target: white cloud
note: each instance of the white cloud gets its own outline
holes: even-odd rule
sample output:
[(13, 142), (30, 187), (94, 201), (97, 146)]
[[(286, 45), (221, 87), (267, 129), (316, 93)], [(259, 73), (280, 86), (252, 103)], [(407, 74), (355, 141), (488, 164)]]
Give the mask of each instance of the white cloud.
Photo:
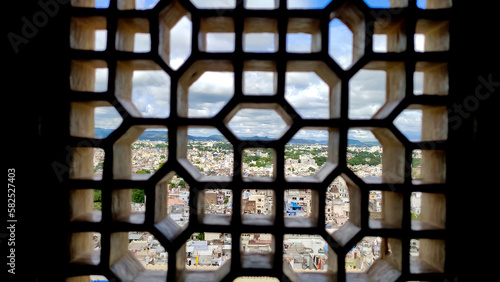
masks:
[(171, 39), (170, 44), (170, 66), (175, 70), (177, 70), (191, 54), (191, 47), (192, 39), (191, 41), (192, 26), (192, 22), (185, 16), (179, 20), (179, 21), (170, 31), (170, 35)]
[(273, 95), (275, 91), (274, 88), (274, 74), (275, 73), (271, 72), (246, 71), (245, 70), (243, 80), (243, 90), (244, 94), (259, 95)]
[(278, 7), (275, 7), (274, 2), (273, 0), (246, 0), (245, 3), (245, 8), (250, 9), (274, 9)]
[(376, 111), (385, 103), (386, 90), (385, 87), (386, 75), (384, 71), (365, 70), (361, 70), (349, 81), (349, 100), (348, 117), (352, 119), (364, 119), (371, 118)]
[(425, 50), (424, 45), (425, 47), (425, 35), (421, 34), (415, 34), (414, 37), (414, 42), (415, 46), (414, 47), (416, 52), (424, 52)]
[[(286, 76), (286, 99), (304, 118), (328, 118), (329, 88), (316, 74), (289, 72)], [(189, 117), (210, 117), (216, 114), (234, 94), (234, 74), (222, 72), (207, 72), (189, 88)], [(360, 71), (350, 82), (351, 92), (349, 96), (349, 118), (370, 118), (385, 101), (385, 76), (377, 73)], [(138, 74), (136, 79), (133, 96), (137, 108), (147, 116), (167, 117), (170, 113), (170, 95), (164, 94), (170, 92), (170, 83), (154, 77), (142, 77)], [(267, 113), (233, 117), (231, 130), (249, 136), (274, 136), (282, 131), (276, 129), (280, 122), (285, 126), (281, 118)], [(170, 64), (173, 69), (179, 69), (191, 52), (192, 22), (185, 16), (171, 29)], [(337, 62), (342, 66), (347, 67), (352, 62), (352, 32), (339, 21), (334, 20), (329, 28), (330, 38), (328, 53), (335, 53)], [(273, 72), (261, 72), (257, 74), (245, 74), (245, 94), (263, 95), (275, 93)], [(253, 50), (274, 51), (272, 35), (252, 34), (246, 38), (245, 46)], [(234, 33), (225, 38), (219, 34), (209, 35), (208, 44), (211, 50), (232, 50), (234, 46)], [(97, 69), (95, 91), (105, 91), (107, 87), (107, 69)], [(289, 43), (299, 50), (310, 51), (310, 41), (303, 35), (299, 34), (297, 38), (291, 39)], [(106, 112), (100, 113), (96, 112), (96, 117), (109, 118), (109, 123), (100, 118), (96, 125), (109, 126), (114, 122), (121, 122), (121, 118)], [(199, 0), (193, 2), (197, 5), (234, 7), (235, 0), (219, 1), (209, 1)], [(296, 7), (323, 6), (327, 1), (302, 1), (288, 2)], [(135, 44), (138, 49), (150, 47), (150, 39), (138, 36)], [(374, 48), (381, 51), (386, 50), (386, 39), (374, 39)], [(296, 137), (321, 137), (318, 131), (299, 132)], [(255, 6), (272, 7), (273, 1), (258, 1), (247, 2)], [(105, 32), (96, 36), (96, 46), (105, 46), (106, 37)], [(422, 78), (417, 75), (414, 81), (416, 94), (420, 92)], [(415, 41), (416, 48), (423, 48), (424, 38), (416, 36)], [(368, 136), (362, 132), (357, 135), (360, 140)], [(210, 132), (196, 129), (201, 136)], [(407, 120), (402, 126), (412, 126)], [(145, 5), (151, 2), (143, 0)], [(417, 121), (420, 117), (414, 117)]]
[(115, 108), (110, 106), (111, 107), (96, 107), (94, 113), (94, 126), (97, 128), (111, 129), (115, 129), (120, 125), (123, 120), (118, 112), (117, 112)]
[(236, 5), (236, 0), (191, 0), (191, 1), (197, 8), (202, 9), (212, 9), (216, 8), (227, 9), (234, 8)]
[(348, 132), (348, 139), (354, 139), (363, 142), (373, 141), (377, 141), (377, 140), (370, 130), (360, 129), (350, 129)]
[(280, 136), (286, 126), (286, 124), (276, 111), (267, 109), (242, 109), (236, 113), (236, 115), (229, 121), (228, 126), (232, 132), (239, 137), (250, 137), (254, 136), (276, 138)]
[(143, 116), (148, 117), (157, 117), (161, 118), (168, 117), (170, 113), (170, 77), (163, 71), (134, 71), (133, 79), (132, 100), (133, 103)]
[(404, 110), (394, 121), (394, 125), (411, 141), (420, 141), (420, 138), (422, 126), (422, 110)]
[(106, 68), (97, 68), (95, 71), (95, 78), (94, 91), (97, 92), (102, 92), (107, 91), (108, 79), (108, 69)]
[(329, 54), (343, 69), (347, 69), (352, 63), (353, 57), (353, 33), (343, 22), (338, 19), (333, 19), (329, 25)]
[(374, 34), (372, 38), (373, 40), (373, 51), (376, 52), (384, 53), (387, 52), (387, 35), (385, 34)]

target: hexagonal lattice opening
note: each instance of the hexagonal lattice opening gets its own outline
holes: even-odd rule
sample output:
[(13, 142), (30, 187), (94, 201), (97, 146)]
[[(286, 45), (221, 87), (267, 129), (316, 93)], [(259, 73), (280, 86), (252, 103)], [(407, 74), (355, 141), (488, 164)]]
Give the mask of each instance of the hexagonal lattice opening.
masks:
[(412, 216), (411, 225), (412, 230), (442, 230), (445, 228), (446, 208), (446, 198), (444, 194), (436, 193), (430, 193), (414, 192), (411, 197), (410, 211)]
[(411, 219), (419, 219), (420, 217), (421, 210), (421, 206), (422, 192), (412, 192), (410, 198), (410, 209)]
[(132, 95), (131, 100), (133, 104), (141, 114), (142, 116), (146, 117), (165, 118), (169, 116), (170, 112), (170, 77), (162, 70), (134, 70), (132, 77)]
[(403, 52), (407, 49), (406, 43), (407, 39), (405, 29), (405, 25), (404, 20), (398, 19), (394, 19), (380, 18), (375, 21), (373, 33), (374, 32), (372, 39), (373, 39), (372, 47), (373, 45), (373, 51), (382, 53), (391, 52)]
[(402, 264), (402, 255), (401, 257), (402, 248), (400, 239), (392, 238), (370, 237), (364, 237), (347, 253), (345, 258), (346, 264), (345, 269), (347, 273), (346, 279), (349, 280), (355, 277), (361, 279), (370, 281), (371, 280), (396, 281), (401, 274)]
[(160, 242), (156, 239), (154, 235), (148, 232), (142, 232), (132, 231), (128, 232), (129, 242), (128, 249), (146, 270), (153, 270), (163, 272), (165, 276), (166, 274), (168, 263), (168, 254), (165, 249)]
[(406, 138), (413, 142), (424, 141), (429, 141), (446, 140), (448, 133), (448, 121), (447, 114), (448, 112), (446, 106), (434, 106), (412, 105), (410, 107), (404, 110), (398, 115), (394, 121), (394, 125), (401, 131)]
[(348, 133), (347, 163), (349, 168), (360, 178), (371, 177), (380, 177), (382, 174), (382, 150), (381, 145), (375, 137), (369, 130), (359, 129), (352, 129), (348, 131)]
[(446, 177), (446, 170), (445, 172), (446, 164), (446, 155), (445, 151), (441, 150), (423, 149), (414, 150), (412, 156), (412, 178), (414, 184), (437, 183), (445, 183)]
[(363, 237), (352, 249), (347, 252), (345, 259), (345, 268), (346, 272), (367, 272), (376, 260), (381, 257), (381, 253), (382, 237)]
[(165, 162), (168, 155), (166, 150), (168, 141), (167, 132), (165, 127), (151, 126), (140, 126), (136, 125), (129, 128), (126, 133), (119, 138), (113, 145), (113, 179), (148, 179), (154, 172), (160, 168), (161, 164)]
[(310, 1), (292, 0), (288, 0), (287, 3), (287, 8), (290, 9), (322, 9), (326, 7), (332, 0), (328, 0)]
[(149, 20), (142, 18), (128, 18), (126, 19), (118, 19), (118, 23), (116, 37), (116, 49), (122, 51), (141, 53), (149, 52), (151, 49), (151, 36), (149, 32)]
[[(327, 146), (316, 142), (311, 145), (307, 145), (308, 140), (298, 140), (296, 136), (294, 140), (292, 137), (291, 143), (290, 141), (285, 148), (285, 176), (289, 175), (292, 176), (307, 176), (314, 175), (317, 169), (318, 171), (326, 161), (328, 153)], [(303, 142), (303, 145), (296, 142)], [(323, 143), (324, 139), (319, 142)]]
[(417, 142), (421, 140), (422, 124), (422, 110), (414, 110), (404, 109), (394, 120), (394, 124), (403, 135), (409, 140), (413, 142)]
[(200, 19), (199, 50), (203, 52), (216, 53), (222, 52), (224, 53), (229, 52), (233, 52), (235, 49), (235, 43), (234, 22), (232, 18), (226, 17), (207, 17)]
[[(89, 147), (73, 147), (68, 150), (71, 156), (69, 165), (69, 179), (77, 179), (98, 180), (102, 179), (103, 173), (94, 168), (93, 162), (95, 158), (94, 155), (94, 151), (98, 150), (97, 148)], [(68, 169), (67, 167), (62, 167), (59, 163), (53, 167), (61, 171), (57, 172), (66, 172)]]
[(269, 189), (246, 189), (242, 191), (241, 200), (241, 207), (242, 223), (248, 225), (273, 225), (274, 223), (276, 212), (276, 200), (274, 195), (274, 191)]
[(339, 19), (335, 18), (330, 22), (329, 27), (329, 54), (335, 61), (338, 64), (344, 69), (349, 68), (353, 63), (353, 34), (351, 30)]
[(204, 189), (198, 193), (198, 215), (199, 221), (206, 224), (210, 224), (229, 225), (231, 221), (233, 198), (231, 189)]
[(106, 92), (108, 84), (108, 75), (107, 62), (100, 60), (71, 60), (70, 82), (70, 86), (71, 90), (85, 92)]
[(291, 281), (328, 281), (336, 276), (337, 268), (337, 256), (326, 241), (320, 235), (300, 234), (284, 234), (283, 245), (283, 272)]
[(193, 63), (189, 68), (182, 76), (179, 80), (178, 91), (178, 101), (177, 106), (178, 115), (182, 117), (213, 117), (224, 107), (234, 94), (234, 79), (233, 66), (227, 61), (221, 61), (204, 60)]
[[(327, 65), (322, 62), (316, 61), (302, 62), (304, 61), (289, 61), (287, 64), (287, 72), (285, 76), (285, 98), (294, 108), (302, 118), (336, 118), (340, 117), (340, 81), (336, 75)], [(313, 111), (320, 108), (319, 114)]]
[(284, 193), (284, 222), (286, 227), (315, 227), (317, 224), (318, 212), (318, 192), (310, 189), (287, 189)]
[(272, 268), (274, 260), (275, 244), (274, 235), (267, 233), (242, 233), (240, 237), (240, 247), (242, 267), (245, 268)]
[(136, 224), (143, 224), (145, 220), (146, 198), (145, 189), (112, 189), (112, 220), (122, 222), (126, 222)]
[[(167, 63), (172, 69), (177, 70), (188, 58), (191, 54), (191, 43), (192, 23), (188, 16), (183, 16), (169, 31), (170, 37), (168, 42), (164, 42), (169, 44), (169, 48), (170, 54)], [(164, 57), (163, 53), (161, 53), (162, 58)]]
[(338, 142), (338, 130), (325, 128), (307, 128), (307, 127), (298, 131), (285, 146), (285, 177), (299, 177), (316, 176), (321, 178), (324, 174), (328, 174), (338, 162), (337, 150)]
[(121, 116), (114, 107), (113, 107), (107, 102), (72, 102), (70, 105), (70, 135), (77, 137), (84, 137), (100, 139), (105, 138), (113, 131), (118, 128), (123, 120)]
[[(213, 72), (209, 71), (202, 74), (198, 80), (191, 85), (189, 89), (189, 110), (188, 117), (212, 117), (216, 115), (231, 98), (234, 92), (234, 74), (231, 72)], [(224, 80), (224, 84), (219, 83)]]
[(278, 24), (277, 20), (273, 19), (259, 18), (246, 18), (244, 22), (243, 45), (243, 51), (248, 52), (265, 53), (276, 52), (278, 49), (278, 39), (277, 28)]
[(274, 178), (275, 172), (276, 157), (276, 153), (274, 149), (268, 148), (249, 148), (243, 150), (242, 155), (242, 176), (246, 178), (258, 178), (262, 177), (269, 178)]
[(69, 263), (76, 264), (86, 265), (90, 265), (94, 266), (99, 265), (101, 258), (101, 234), (97, 232), (76, 232), (68, 235), (69, 237)]
[[(332, 238), (342, 246), (346, 245), (361, 229), (361, 190), (359, 186), (345, 174), (341, 174), (340, 176), (336, 177), (327, 189), (325, 212), (325, 228)], [(330, 207), (330, 213), (326, 212)]]
[(236, 0), (222, 0), (216, 1), (196, 0), (190, 0), (196, 8), (201, 9), (231, 9), (236, 7)]
[(135, 117), (142, 117), (144, 115), (150, 117), (167, 117), (170, 112), (170, 79), (166, 73), (155, 63), (149, 60), (132, 60), (128, 61), (118, 61), (117, 66), (117, 70), (115, 83), (116, 87), (116, 97), (129, 114)]
[(348, 143), (348, 153), (347, 157), (348, 167), (359, 177), (365, 182), (370, 183), (402, 183), (404, 178), (405, 155), (405, 149), (401, 142), (397, 139), (391, 131), (385, 128), (353, 128), (348, 131), (348, 138), (351, 139), (351, 144)]
[(159, 1), (160, 0), (150, 0), (146, 1), (136, 0), (118, 0), (117, 5), (119, 10), (146, 10), (154, 8), (155, 6)]
[(106, 49), (106, 38), (107, 34), (106, 25), (106, 18), (102, 17), (72, 17), (70, 25), (70, 47), (74, 49), (87, 50), (102, 51)]
[(349, 102), (348, 117), (351, 119), (369, 119), (381, 108), (385, 101), (386, 87), (385, 81), (386, 79), (386, 72), (379, 70), (361, 70), (353, 76), (349, 82)]
[[(167, 274), (165, 260), (166, 254), (162, 255), (166, 249), (155, 239), (153, 235), (146, 232), (115, 232), (110, 234), (110, 252), (109, 263), (111, 272), (121, 280), (126, 280), (132, 277), (139, 280), (155, 280), (166, 279)], [(150, 264), (155, 263), (155, 265)]]
[(336, 60), (345, 70), (358, 61), (364, 54), (365, 42), (365, 25), (363, 13), (353, 4), (347, 1), (330, 14), (329, 33), (330, 31), (329, 52), (330, 56)]
[(286, 43), (286, 51), (292, 53), (306, 53), (319, 52), (321, 49), (321, 34), (319, 28), (319, 19), (307, 18), (290, 18), (288, 22), (287, 28)]
[(191, 36), (192, 32), (191, 14), (177, 1), (174, 1), (161, 11), (159, 15), (159, 55), (171, 68), (178, 69), (187, 59), (191, 53), (191, 44), (192, 40)]
[[(433, 95), (447, 95), (449, 90), (448, 63), (431, 62), (417, 62), (415, 67), (414, 80), (414, 94)], [(421, 93), (416, 92), (421, 89)]]
[(207, 127), (189, 127), (187, 133), (188, 137), (187, 154), (187, 158), (191, 164), (197, 168), (202, 176), (233, 176), (233, 165), (234, 153), (232, 144), (215, 128)]
[(259, 104), (259, 108), (251, 108), (252, 105), (239, 104), (225, 119), (229, 130), (239, 138), (243, 140), (277, 140), (288, 128), (288, 124), (291, 124), (291, 119), (280, 106), (273, 104)]
[(264, 61), (253, 60), (249, 61), (245, 61), (244, 64), (242, 84), (243, 88), (242, 90), (244, 95), (272, 95), (276, 94), (277, 90), (277, 72), (276, 63), (272, 61)]
[(368, 196), (368, 204), (369, 224), (370, 228), (374, 229), (378, 229), (382, 228), (389, 229), (401, 228), (403, 213), (403, 194), (389, 191), (378, 191), (370, 190)]
[(245, 0), (244, 3), (244, 7), (247, 9), (254, 10), (252, 9), (262, 10), (270, 10), (277, 9), (279, 6), (279, 2), (275, 1), (271, 1), (251, 0)]
[(155, 226), (168, 238), (172, 240), (180, 234), (183, 230), (187, 228), (189, 221), (190, 207), (189, 209), (190, 186), (181, 176), (174, 172), (170, 172), (161, 179), (155, 186), (155, 211), (154, 218)]
[[(349, 187), (347, 183), (343, 177), (339, 176), (334, 179), (332, 183), (328, 186), (326, 194), (325, 213), (325, 228), (328, 233), (331, 234), (336, 231), (349, 221), (351, 211), (350, 206), (350, 199)], [(357, 192), (352, 192), (355, 194)]]
[(371, 62), (353, 76), (349, 82), (349, 102), (348, 117), (351, 119), (365, 119), (372, 118), (377, 119), (386, 118), (399, 103), (401, 102), (405, 95), (405, 67), (403, 62)]
[(323, 81), (315, 72), (287, 72), (285, 79), (285, 98), (294, 108), (302, 118), (326, 119), (330, 117), (330, 103), (334, 103), (338, 101), (330, 101), (330, 90), (328, 84)]
[(410, 265), (410, 273), (415, 274), (444, 273), (445, 257), (445, 244), (444, 240), (421, 238), (416, 239), (410, 239), (410, 260), (409, 258)]
[(249, 95), (275, 95), (275, 89), (274, 84), (275, 76), (273, 72), (255, 71), (244, 71), (243, 83), (244, 87), (243, 89), (243, 93)]
[(177, 271), (181, 277), (186, 281), (191, 281), (199, 279), (204, 279), (210, 281), (220, 281), (223, 277), (229, 273), (231, 256), (231, 234), (227, 233), (195, 232), (190, 237), (184, 245), (178, 250), (176, 255), (177, 259)]
[(75, 222), (100, 222), (102, 218), (102, 191), (98, 189), (73, 189), (69, 191), (69, 215), (70, 221)]
[(422, 34), (424, 38), (423, 42), (424, 41), (422, 52), (444, 51), (449, 50), (449, 44), (450, 46), (449, 37), (449, 21), (440, 21), (425, 19), (419, 19), (416, 24), (415, 31), (416, 34)]

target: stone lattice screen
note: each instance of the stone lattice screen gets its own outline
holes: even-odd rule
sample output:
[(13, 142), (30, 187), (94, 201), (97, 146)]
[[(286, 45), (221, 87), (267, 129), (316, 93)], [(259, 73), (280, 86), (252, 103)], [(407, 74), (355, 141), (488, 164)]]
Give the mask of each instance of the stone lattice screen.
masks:
[[(198, 281), (231, 281), (240, 276), (269, 276), (291, 281), (344, 281), (354, 279), (378, 281), (441, 280), (447, 278), (446, 229), (446, 157), (448, 122), (448, 53), (450, 49), (449, 20), (451, 1), (427, 0), (426, 9), (419, 9), (413, 0), (391, 1), (390, 9), (372, 9), (362, 1), (333, 1), (322, 9), (287, 9), (287, 1), (275, 1), (275, 9), (247, 9), (246, 1), (237, 1), (232, 9), (199, 9), (189, 1), (161, 1), (152, 9), (136, 10), (134, 0), (112, 0), (108, 8), (96, 9), (94, 1), (73, 0), (70, 20), (71, 88), (70, 144), (73, 154), (69, 178), (65, 181), (69, 194), (70, 221), (67, 276), (70, 281), (82, 279), (82, 275), (98, 274), (123, 281)], [(303, 127), (327, 129), (329, 134), (327, 163), (313, 177), (285, 178), (285, 169), (275, 169), (271, 178), (242, 178), (242, 150), (249, 148), (273, 148), (276, 154), (274, 168), (285, 168), (284, 149), (288, 141)], [(234, 175), (230, 177), (202, 176), (187, 159), (187, 126), (215, 126), (234, 147)], [(235, 212), (230, 216), (206, 217), (198, 202), (204, 190), (214, 188), (232, 189), (233, 195), (233, 211), (241, 211), (241, 194), (244, 189), (273, 189), (276, 214), (255, 220)], [(329, 119), (303, 119), (285, 99), (285, 75), (291, 71), (314, 72), (329, 85)], [(206, 71), (234, 72), (234, 96), (214, 118), (188, 118), (188, 88)], [(164, 70), (170, 78), (170, 105), (168, 118), (145, 118), (131, 102), (133, 70)], [(231, 260), (215, 271), (191, 271), (185, 267), (185, 243), (193, 232), (230, 233), (233, 239)], [(380, 179), (365, 182), (346, 167), (347, 133), (352, 128), (370, 130), (383, 147), (383, 173)], [(349, 119), (349, 80), (361, 69), (386, 71), (386, 95), (384, 104), (371, 119)], [(329, 244), (327, 272), (294, 272), (283, 260), (283, 234), (318, 234)], [(240, 109), (274, 109), (287, 124), (287, 131), (276, 141), (247, 141), (238, 139), (228, 128), (227, 123)], [(168, 128), (168, 162), (148, 179), (130, 176), (131, 144), (148, 128)], [(128, 231), (148, 231), (158, 239), (169, 254), (167, 273), (147, 270), (128, 251)], [(325, 231), (325, 195), (327, 187), (338, 175), (345, 179), (349, 188), (350, 216), (348, 223), (331, 235)], [(175, 170), (190, 186), (190, 214), (188, 227), (181, 229), (166, 214), (166, 181)], [(345, 255), (364, 236), (382, 236), (381, 256), (366, 273), (345, 273)], [(340, 19), (353, 33), (353, 63), (345, 70), (329, 55), (329, 22)], [(184, 15), (192, 21), (191, 55), (176, 71), (170, 63), (170, 31)], [(282, 217), (284, 190), (312, 188), (313, 215), (306, 220)], [(240, 253), (240, 233), (270, 233), (274, 235), (273, 252), (251, 259)], [(243, 95), (243, 71), (264, 71), (274, 73), (274, 96)], [(124, 120), (108, 138), (98, 139), (94, 137), (94, 110), (101, 106), (114, 107)], [(417, 109), (422, 111), (421, 141), (411, 142), (394, 125), (393, 120), (405, 109)], [(267, 53), (244, 52), (243, 43), (244, 33), (275, 33), (275, 50)], [(207, 52), (207, 35), (211, 32), (234, 32), (234, 52)], [(287, 33), (311, 34), (311, 53), (287, 53)], [(144, 189), (147, 199), (145, 216), (138, 217), (130, 212), (130, 188)], [(382, 219), (369, 219), (368, 196), (372, 190), (382, 191)], [(93, 153), (95, 148), (103, 148), (105, 156), (102, 179), (93, 176)], [(134, 52), (135, 33), (150, 33), (150, 52)], [(108, 68), (107, 91), (94, 92), (96, 68)], [(422, 192), (421, 214), (419, 219), (411, 219), (410, 200), (412, 192)], [(412, 180), (412, 151), (422, 150), (421, 178)], [(373, 52), (373, 35), (386, 34), (387, 52)], [(95, 51), (95, 30), (106, 30), (106, 49)], [(102, 212), (92, 212), (93, 189), (102, 189)], [(414, 72), (423, 72), (423, 95), (414, 95)], [(425, 44), (423, 52), (414, 51), (414, 34), (424, 34)], [(91, 241), (92, 232), (101, 233), (101, 250), (93, 251)], [(420, 238), (419, 256), (410, 256), (410, 239)]]

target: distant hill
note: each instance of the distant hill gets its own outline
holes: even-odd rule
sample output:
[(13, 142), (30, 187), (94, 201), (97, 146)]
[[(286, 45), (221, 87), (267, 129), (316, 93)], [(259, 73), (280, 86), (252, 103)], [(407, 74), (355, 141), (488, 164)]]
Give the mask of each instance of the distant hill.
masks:
[[(160, 141), (168, 139), (166, 131), (148, 131), (150, 130), (142, 132), (144, 133), (139, 137), (139, 140), (145, 140)], [(289, 143), (297, 144), (310, 145), (318, 144), (323, 145), (327, 145), (327, 140), (318, 140), (299, 138), (292, 138)], [(226, 141), (226, 138), (222, 135), (213, 135), (204, 137), (202, 136), (194, 136), (188, 135), (188, 140), (195, 141)], [(363, 147), (380, 146), (380, 143), (376, 141), (364, 141), (364, 142), (354, 139), (348, 139), (348, 146)], [(112, 129), (95, 128), (95, 138), (106, 138), (114, 130)], [(254, 137), (246, 137), (245, 140), (255, 140), (268, 141), (274, 139), (267, 137), (252, 136)]]

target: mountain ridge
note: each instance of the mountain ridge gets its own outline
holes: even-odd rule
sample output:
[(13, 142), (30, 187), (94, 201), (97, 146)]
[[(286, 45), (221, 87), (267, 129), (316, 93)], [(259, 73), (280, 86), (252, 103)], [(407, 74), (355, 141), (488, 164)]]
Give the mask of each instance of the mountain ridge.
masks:
[[(168, 140), (167, 131), (160, 131), (148, 130), (142, 133), (138, 140), (164, 141)], [(197, 136), (188, 135), (188, 141), (227, 141), (223, 135)], [(316, 144), (323, 145), (327, 145), (328, 140), (317, 140), (301, 138), (293, 138), (288, 142), (294, 144), (312, 145)], [(363, 147), (380, 146), (380, 143), (377, 141), (361, 141), (354, 139), (348, 139), (348, 146)], [(115, 130), (113, 129), (95, 128), (95, 138), (105, 138)], [(257, 141), (268, 141), (275, 140), (266, 136), (264, 137), (254, 136), (252, 137), (245, 137), (246, 140)]]

